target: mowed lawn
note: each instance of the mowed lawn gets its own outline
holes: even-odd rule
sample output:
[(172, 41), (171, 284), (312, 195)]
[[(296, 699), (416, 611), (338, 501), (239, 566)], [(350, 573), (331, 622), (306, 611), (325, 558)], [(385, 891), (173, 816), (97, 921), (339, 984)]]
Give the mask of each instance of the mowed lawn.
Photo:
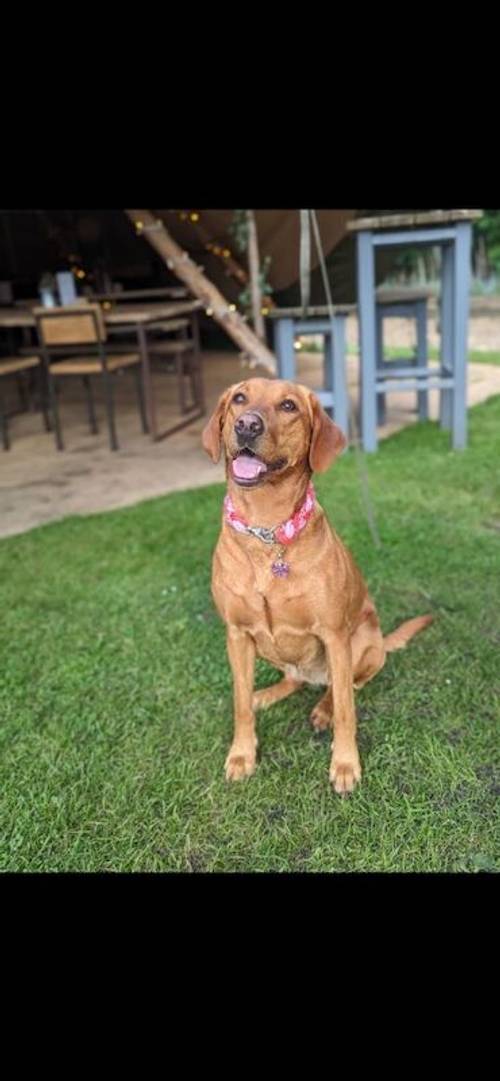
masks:
[[(469, 363), (478, 363), (500, 365), (500, 351), (476, 349), (477, 350), (469, 350), (468, 359)], [(415, 356), (415, 349), (404, 346), (399, 347), (384, 347), (384, 359), (405, 358), (409, 359)], [(435, 361), (439, 360), (439, 351), (436, 347), (430, 346), (428, 352), (430, 359)], [(358, 347), (354, 346), (349, 346), (347, 352), (350, 354), (358, 354)], [(307, 351), (315, 351), (308, 343)]]
[[(408, 617), (433, 611), (436, 623), (400, 653), (392, 654), (380, 675), (357, 695), (363, 782), (350, 799), (341, 800), (328, 784), (329, 737), (314, 737), (307, 718), (319, 692), (309, 687), (259, 717), (261, 763), (253, 779), (228, 786), (222, 769), (232, 730), (230, 675), (225, 653), (225, 636), (210, 597), (210, 563), (220, 521), (223, 486), (176, 494), (117, 512), (68, 520), (0, 541), (1, 620), (0, 715), (0, 869), (10, 871), (478, 872), (498, 869), (500, 769), (500, 397), (471, 410), (469, 451), (452, 454), (447, 435), (431, 424), (405, 430), (383, 443), (366, 464), (383, 547), (374, 548), (366, 523), (355, 456), (351, 452), (316, 482), (319, 498), (364, 571), (386, 632)], [(263, 686), (279, 677), (273, 669), (259, 661), (256, 684)]]

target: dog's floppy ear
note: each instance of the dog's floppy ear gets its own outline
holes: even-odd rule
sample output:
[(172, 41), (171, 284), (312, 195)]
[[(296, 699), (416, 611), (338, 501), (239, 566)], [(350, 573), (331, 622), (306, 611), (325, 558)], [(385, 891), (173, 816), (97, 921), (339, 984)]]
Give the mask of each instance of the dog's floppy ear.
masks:
[(204, 449), (215, 464), (219, 461), (221, 450), (221, 435), (226, 404), (229, 396), (233, 388), (231, 387), (222, 394), (212, 415), (205, 427), (202, 433), (202, 444)]
[(324, 472), (347, 445), (347, 438), (338, 426), (328, 416), (321, 406), (315, 395), (311, 395), (311, 404), (313, 412), (313, 426), (309, 452), (309, 464), (313, 472)]

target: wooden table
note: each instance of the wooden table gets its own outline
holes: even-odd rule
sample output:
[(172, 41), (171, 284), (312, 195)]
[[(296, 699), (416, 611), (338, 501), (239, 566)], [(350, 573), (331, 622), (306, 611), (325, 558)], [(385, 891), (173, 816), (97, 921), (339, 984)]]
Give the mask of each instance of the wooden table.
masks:
[(103, 293), (98, 293), (90, 295), (85, 298), (90, 302), (100, 302), (107, 301), (121, 303), (132, 301), (146, 301), (153, 298), (162, 299), (181, 299), (189, 297), (188, 290), (182, 286), (175, 287), (162, 287), (149, 289), (125, 290)]
[[(154, 329), (154, 324), (167, 322), (172, 319), (185, 315), (193, 317), (196, 312), (204, 307), (200, 300), (180, 300), (166, 303), (157, 303), (137, 305), (121, 304), (115, 308), (103, 309), (103, 315), (106, 326), (110, 329), (131, 329), (135, 331), (142, 364), (143, 381), (147, 415), (151, 434), (154, 441), (164, 438), (166, 434), (173, 434), (173, 429), (169, 429), (166, 433), (159, 433), (152, 388), (150, 360), (147, 341), (147, 329)], [(0, 308), (0, 328), (35, 328), (35, 319), (31, 310), (20, 308)], [(198, 413), (177, 425), (175, 431), (198, 418)]]
[(150, 360), (147, 342), (147, 329), (154, 329), (155, 325), (185, 315), (192, 316), (203, 307), (202, 301), (181, 301), (164, 304), (145, 304), (141, 306), (121, 305), (113, 309), (103, 311), (106, 327), (119, 329), (134, 328), (142, 363), (144, 390), (147, 416), (153, 441), (157, 441), (181, 429), (201, 415), (200, 410), (167, 431), (159, 432), (152, 388)]

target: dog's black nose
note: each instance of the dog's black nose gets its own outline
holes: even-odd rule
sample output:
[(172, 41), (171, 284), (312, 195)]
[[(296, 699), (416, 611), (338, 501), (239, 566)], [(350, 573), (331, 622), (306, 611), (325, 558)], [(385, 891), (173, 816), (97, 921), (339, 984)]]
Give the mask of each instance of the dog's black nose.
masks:
[(264, 429), (263, 421), (259, 414), (248, 411), (240, 415), (235, 424), (235, 431), (239, 439), (254, 439), (263, 433)]

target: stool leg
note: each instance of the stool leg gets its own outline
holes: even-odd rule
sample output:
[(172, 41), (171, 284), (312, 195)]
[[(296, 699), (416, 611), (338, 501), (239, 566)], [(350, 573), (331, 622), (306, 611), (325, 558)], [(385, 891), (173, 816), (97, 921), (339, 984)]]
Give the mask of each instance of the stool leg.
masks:
[[(377, 308), (376, 311), (376, 334), (377, 340), (376, 344), (377, 356), (376, 364), (377, 370), (383, 373), (386, 366), (384, 355), (383, 336), (383, 312)], [(377, 424), (381, 426), (385, 424), (386, 418), (386, 394), (376, 394), (377, 404)]]
[[(425, 300), (416, 302), (417, 349), (416, 363), (418, 368), (427, 368), (427, 302)], [(418, 409), (418, 413), (420, 421), (426, 421), (428, 418), (428, 390), (417, 391)]]
[[(441, 368), (444, 374), (451, 375), (453, 367), (453, 250), (452, 244), (444, 244), (442, 250), (442, 269), (440, 322), (441, 330), (440, 359)], [(452, 425), (452, 406), (453, 390), (446, 389), (440, 391), (440, 425), (442, 429), (450, 429)]]
[(335, 351), (333, 337), (331, 330), (323, 333), (323, 389), (332, 393), (333, 405), (325, 407), (326, 412), (333, 420), (335, 415), (336, 403), (334, 394), (335, 378), (334, 372), (335, 356)]
[(275, 320), (274, 342), (278, 365), (278, 378), (294, 381), (296, 378), (296, 364), (294, 344), (294, 330), (293, 319), (289, 318), (284, 318)]
[(362, 446), (365, 451), (372, 452), (377, 451), (376, 410), (375, 398), (376, 394), (376, 340), (375, 317), (375, 281), (374, 252), (371, 233), (362, 231), (357, 234), (357, 284), (359, 317), (361, 408)]
[(334, 411), (334, 419), (348, 439), (350, 435), (349, 416), (349, 396), (347, 378), (346, 337), (346, 317), (338, 314), (333, 321), (333, 355), (332, 359), (333, 381)]
[(456, 227), (453, 319), (453, 363), (454, 385), (452, 407), (452, 445), (455, 450), (465, 449), (467, 442), (467, 418), (466, 395), (467, 371), (467, 330), (469, 299), (470, 253), (471, 225), (465, 222), (459, 222)]

